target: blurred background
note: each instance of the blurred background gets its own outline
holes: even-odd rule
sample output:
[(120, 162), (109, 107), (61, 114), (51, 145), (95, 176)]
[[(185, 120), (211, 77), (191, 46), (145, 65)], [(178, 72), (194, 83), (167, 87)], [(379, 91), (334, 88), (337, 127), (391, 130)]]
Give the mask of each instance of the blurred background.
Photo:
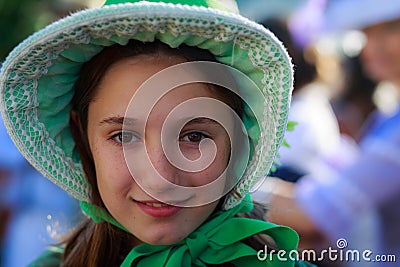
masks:
[[(79, 203), (65, 192), (43, 177), (32, 167), (26, 162), (7, 135), (2, 119), (0, 117), (0, 267), (19, 267), (26, 266), (41, 254), (48, 245), (57, 244), (61, 236), (67, 234), (81, 219)], [(101, 1), (69, 0), (22, 0), (14, 1), (0, 0), (0, 62), (3, 62), (12, 49), (31, 34), (60, 18), (83, 8), (101, 5)]]
[[(277, 223), (289, 225), (300, 233), (300, 249), (312, 248), (320, 251), (330, 245), (337, 249), (335, 241), (340, 237), (346, 238), (351, 247), (373, 249), (377, 252), (400, 255), (399, 239), (400, 211), (397, 204), (400, 196), (400, 131), (399, 126), (400, 78), (400, 1), (396, 0), (237, 0), (241, 14), (262, 24), (273, 32), (287, 47), (295, 68), (295, 87), (289, 120), (297, 122), (297, 126), (284, 137), (291, 148), (282, 148), (279, 152), (279, 164), (266, 182), (253, 194), (256, 200), (268, 206), (267, 219)], [(68, 232), (80, 219), (78, 203), (57, 187), (43, 178), (23, 159), (8, 137), (1, 120), (0, 125), (0, 267), (14, 267), (25, 266), (39, 255), (47, 245), (57, 243), (57, 237)], [(9, 52), (29, 35), (58, 19), (81, 9), (101, 6), (102, 0), (0, 0), (0, 62), (4, 61)], [(327, 260), (316, 262), (321, 266), (364, 266), (364, 263), (332, 262)], [(380, 263), (373, 266), (398, 266)]]

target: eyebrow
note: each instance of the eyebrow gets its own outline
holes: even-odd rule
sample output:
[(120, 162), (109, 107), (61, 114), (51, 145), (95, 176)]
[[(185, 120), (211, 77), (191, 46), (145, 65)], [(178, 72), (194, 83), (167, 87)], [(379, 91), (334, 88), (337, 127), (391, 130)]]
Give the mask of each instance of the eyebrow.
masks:
[[(123, 125), (123, 124), (127, 125), (131, 125), (135, 124), (136, 121), (137, 123), (137, 119), (118, 116), (114, 117), (109, 117), (102, 120), (99, 124), (99, 125), (110, 124), (119, 125)], [(194, 118), (187, 118), (183, 120), (188, 122), (185, 124), (209, 124), (220, 125), (218, 122), (212, 119), (204, 117), (198, 117)]]
[(118, 116), (114, 117), (109, 117), (105, 119), (104, 119), (99, 123), (100, 125), (107, 124), (114, 124), (121, 125), (123, 124), (130, 125), (134, 124), (137, 120), (133, 118), (129, 118)]
[(187, 121), (187, 124), (212, 124), (221, 125), (218, 122), (212, 119), (204, 117), (199, 117), (195, 118), (189, 118), (185, 121)]

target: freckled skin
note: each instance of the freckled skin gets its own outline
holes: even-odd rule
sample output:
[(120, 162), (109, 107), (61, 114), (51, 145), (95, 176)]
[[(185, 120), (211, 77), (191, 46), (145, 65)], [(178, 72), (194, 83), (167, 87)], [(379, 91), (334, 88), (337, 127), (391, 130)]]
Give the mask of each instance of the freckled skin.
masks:
[[(133, 234), (137, 239), (137, 243), (145, 243), (157, 245), (166, 245), (178, 242), (187, 236), (203, 223), (215, 209), (217, 205), (217, 201), (203, 206), (180, 209), (175, 215), (164, 218), (155, 218), (143, 212), (133, 200), (155, 200), (143, 191), (134, 180), (125, 163), (122, 146), (116, 142), (116, 138), (112, 138), (113, 134), (121, 130), (121, 125), (109, 124), (100, 124), (105, 119), (113, 116), (123, 117), (130, 100), (134, 93), (145, 80), (157, 72), (171, 65), (183, 62), (180, 57), (156, 58), (139, 56), (134, 58), (126, 59), (115, 64), (107, 71), (93, 101), (89, 104), (88, 121), (88, 133), (89, 143), (94, 159), (99, 191), (103, 201), (111, 215)], [(229, 158), (229, 138), (224, 130), (214, 126), (205, 125), (195, 126), (201, 130), (212, 132), (213, 140), (217, 146), (218, 153), (212, 164), (205, 170), (195, 173), (184, 172), (172, 166), (164, 156), (160, 144), (159, 138), (163, 121), (173, 107), (186, 100), (197, 97), (214, 97), (211, 91), (205, 84), (191, 84), (179, 87), (165, 95), (155, 108), (147, 121), (146, 144), (150, 158), (156, 169), (166, 177), (173, 179), (177, 183), (187, 186), (195, 186), (208, 183), (220, 175), (227, 165)], [(199, 153), (198, 149), (194, 149), (192, 142), (182, 142), (180, 146), (188, 158), (197, 158)], [(139, 113), (139, 119), (143, 119)], [(136, 165), (141, 166), (140, 161)]]

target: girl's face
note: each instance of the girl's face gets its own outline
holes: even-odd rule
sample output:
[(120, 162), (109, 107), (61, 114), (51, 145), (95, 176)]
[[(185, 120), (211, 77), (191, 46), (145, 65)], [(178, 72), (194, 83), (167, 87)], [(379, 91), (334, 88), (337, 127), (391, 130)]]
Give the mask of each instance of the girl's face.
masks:
[(388, 80), (399, 84), (400, 82), (400, 19), (388, 22), (386, 22), (368, 27), (364, 31), (367, 37), (367, 43), (361, 54), (361, 58), (366, 69), (373, 79), (377, 81)]
[[(186, 237), (205, 221), (217, 206), (217, 201), (199, 207), (177, 207), (164, 204), (156, 200), (140, 188), (133, 178), (128, 168), (124, 157), (123, 146), (134, 151), (143, 145), (145, 139), (148, 155), (155, 169), (165, 178), (176, 184), (193, 187), (207, 184), (218, 177), (225, 169), (228, 163), (230, 154), (230, 143), (228, 135), (223, 126), (211, 120), (205, 119), (193, 120), (185, 125), (178, 136), (171, 138), (170, 142), (178, 142), (180, 150), (186, 158), (194, 160), (200, 156), (199, 147), (199, 142), (205, 138), (212, 139), (217, 148), (217, 153), (212, 163), (205, 169), (198, 172), (187, 172), (179, 169), (171, 164), (165, 156), (161, 143), (161, 129), (166, 118), (173, 108), (187, 100), (199, 97), (215, 98), (210, 88), (206, 84), (195, 83), (179, 87), (164, 95), (156, 105), (148, 118), (140, 113), (129, 118), (129, 132), (122, 133), (123, 119), (130, 100), (136, 91), (144, 81), (154, 74), (165, 68), (186, 61), (177, 56), (162, 57), (150, 56), (138, 56), (133, 58), (129, 58), (112, 65), (103, 78), (93, 100), (89, 105), (88, 116), (88, 138), (95, 165), (98, 187), (102, 200), (111, 215), (136, 237), (138, 243), (146, 243), (156, 245), (166, 245), (176, 243)], [(146, 161), (138, 159), (134, 164), (140, 169), (141, 180), (152, 180), (154, 173)], [(142, 123), (146, 123), (146, 129), (145, 136), (141, 136), (138, 129)]]

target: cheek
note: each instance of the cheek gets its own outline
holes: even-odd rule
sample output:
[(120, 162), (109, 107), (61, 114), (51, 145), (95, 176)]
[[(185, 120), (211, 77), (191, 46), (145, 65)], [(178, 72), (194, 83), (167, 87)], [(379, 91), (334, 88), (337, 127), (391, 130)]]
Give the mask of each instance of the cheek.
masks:
[(217, 146), (217, 153), (214, 160), (209, 167), (202, 171), (195, 173), (188, 173), (193, 186), (199, 186), (207, 184), (217, 179), (223, 174), (227, 167), (229, 159), (230, 153), (229, 145)]
[(102, 196), (111, 194), (116, 195), (116, 194), (120, 195), (129, 190), (131, 183), (132, 185), (133, 180), (127, 167), (125, 163), (123, 152), (121, 151), (111, 149), (107, 149), (107, 145), (101, 145), (97, 144), (92, 147), (92, 151), (95, 165), (96, 174), (99, 191)]

